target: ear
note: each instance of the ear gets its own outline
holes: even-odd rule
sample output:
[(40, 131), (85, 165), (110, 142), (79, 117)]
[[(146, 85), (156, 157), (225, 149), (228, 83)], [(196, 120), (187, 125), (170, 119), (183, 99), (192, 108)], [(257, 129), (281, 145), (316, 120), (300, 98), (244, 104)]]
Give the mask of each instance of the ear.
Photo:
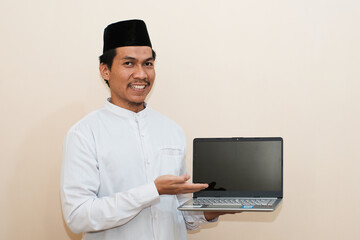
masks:
[(110, 70), (106, 64), (102, 63), (100, 63), (99, 70), (102, 77), (104, 79), (108, 81), (109, 81), (110, 75)]

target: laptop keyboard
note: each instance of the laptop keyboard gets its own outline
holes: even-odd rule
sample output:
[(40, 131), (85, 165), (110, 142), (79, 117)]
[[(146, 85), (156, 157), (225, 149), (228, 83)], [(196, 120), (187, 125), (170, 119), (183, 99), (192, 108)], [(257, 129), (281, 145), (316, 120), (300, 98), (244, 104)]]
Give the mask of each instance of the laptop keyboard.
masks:
[(276, 199), (248, 199), (228, 198), (215, 199), (213, 198), (206, 199), (202, 198), (200, 199), (193, 199), (193, 204), (206, 205), (219, 205), (238, 206), (271, 206), (275, 203)]

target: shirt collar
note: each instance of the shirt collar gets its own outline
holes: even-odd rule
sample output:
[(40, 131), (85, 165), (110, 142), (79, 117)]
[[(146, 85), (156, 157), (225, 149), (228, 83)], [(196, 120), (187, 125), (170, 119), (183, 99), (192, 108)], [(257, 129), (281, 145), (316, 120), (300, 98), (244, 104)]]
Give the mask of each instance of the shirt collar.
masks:
[(113, 104), (110, 102), (111, 98), (109, 98), (105, 101), (104, 108), (114, 113), (119, 116), (127, 118), (142, 118), (146, 116), (149, 110), (146, 103), (144, 103), (145, 108), (139, 112), (137, 113), (134, 112), (124, 108), (118, 106)]

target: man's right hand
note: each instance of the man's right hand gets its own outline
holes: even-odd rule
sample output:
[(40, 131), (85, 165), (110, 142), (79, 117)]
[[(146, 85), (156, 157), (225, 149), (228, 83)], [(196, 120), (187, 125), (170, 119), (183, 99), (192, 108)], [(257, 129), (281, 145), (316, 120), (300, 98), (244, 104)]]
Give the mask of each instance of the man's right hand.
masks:
[(208, 187), (208, 184), (203, 184), (187, 183), (187, 182), (190, 178), (191, 177), (187, 174), (185, 175), (180, 176), (168, 175), (163, 175), (156, 178), (154, 182), (158, 191), (159, 195), (165, 195), (163, 194), (172, 195), (191, 193), (196, 192), (204, 189)]

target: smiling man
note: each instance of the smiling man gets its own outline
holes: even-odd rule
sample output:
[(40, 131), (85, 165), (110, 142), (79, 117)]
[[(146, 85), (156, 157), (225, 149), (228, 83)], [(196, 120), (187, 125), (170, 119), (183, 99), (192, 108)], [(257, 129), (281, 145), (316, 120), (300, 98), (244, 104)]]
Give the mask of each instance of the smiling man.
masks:
[(61, 196), (64, 218), (71, 230), (76, 233), (84, 233), (84, 239), (100, 239), (104, 240), (123, 239), (155, 239), (166, 240), (187, 238), (186, 229), (195, 229), (221, 214), (219, 213), (208, 213), (204, 216), (203, 212), (180, 212), (176, 208), (187, 199), (187, 194), (207, 188), (207, 184), (189, 184), (184, 161), (186, 148), (185, 136), (181, 128), (174, 122), (148, 107), (145, 102), (155, 80), (155, 72), (154, 65), (156, 56), (149, 38), (145, 23), (140, 20), (129, 20), (111, 24), (105, 29), (103, 54), (100, 58), (100, 73), (110, 89), (111, 97), (105, 101), (104, 107), (89, 114), (73, 126), (65, 138), (61, 179)]
[(128, 46), (115, 49), (116, 54), (113, 60), (113, 63), (110, 69), (109, 64), (103, 63), (100, 64), (100, 70), (102, 77), (106, 80), (109, 85), (111, 93), (111, 103), (120, 107), (130, 110), (134, 112), (138, 112), (144, 109), (144, 102), (152, 87), (155, 77), (154, 62), (155, 60), (150, 47), (146, 46)]

